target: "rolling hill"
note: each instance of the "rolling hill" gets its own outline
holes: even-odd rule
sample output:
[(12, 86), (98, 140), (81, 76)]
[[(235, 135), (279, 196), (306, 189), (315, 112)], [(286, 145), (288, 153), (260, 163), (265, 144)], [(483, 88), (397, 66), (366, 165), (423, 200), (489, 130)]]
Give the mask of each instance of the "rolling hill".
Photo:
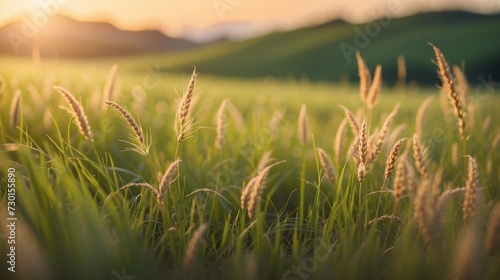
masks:
[(397, 77), (397, 55), (403, 55), (406, 59), (408, 71), (407, 81), (415, 80), (421, 83), (432, 84), (437, 82), (434, 65), (430, 62), (434, 56), (432, 49), (427, 42), (432, 42), (444, 52), (450, 64), (463, 65), (471, 83), (478, 83), (490, 77), (500, 79), (500, 15), (479, 15), (462, 12), (440, 12), (438, 13), (421, 14), (403, 18), (381, 20), (366, 24), (354, 25), (338, 20), (316, 26), (285, 32), (271, 34), (243, 41), (219, 43), (180, 53), (146, 57), (142, 56), (129, 60), (126, 65), (143, 68), (143, 64), (158, 65), (163, 71), (176, 72), (189, 72), (195, 64), (201, 73), (219, 75), (241, 77), (261, 77), (265, 76), (305, 78), (312, 80), (321, 80), (336, 81), (348, 79), (352, 81), (357, 80), (357, 67), (353, 51), (359, 50), (372, 71), (377, 64), (382, 64), (384, 80), (393, 84)]

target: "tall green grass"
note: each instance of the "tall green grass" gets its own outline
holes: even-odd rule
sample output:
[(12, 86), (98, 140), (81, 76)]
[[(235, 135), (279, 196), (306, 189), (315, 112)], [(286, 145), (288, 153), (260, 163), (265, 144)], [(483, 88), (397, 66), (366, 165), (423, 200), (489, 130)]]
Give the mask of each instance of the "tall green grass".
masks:
[[(151, 73), (118, 71), (116, 102), (129, 109), (131, 114), (151, 136), (152, 145), (148, 155), (126, 151), (131, 130), (114, 109), (103, 110), (100, 98), (108, 69), (99, 65), (70, 63), (62, 66), (44, 65), (33, 68), (25, 65), (20, 70), (3, 68), (0, 73), (6, 82), (0, 96), (0, 149), (2, 201), (2, 216), (6, 210), (6, 184), (7, 168), (16, 167), (18, 226), (17, 242), (28, 246), (18, 246), (18, 280), (30, 273), (41, 279), (117, 279), (123, 275), (143, 279), (395, 279), (456, 278), (454, 267), (458, 256), (467, 250), (459, 243), (466, 224), (462, 218), (463, 195), (454, 196), (444, 213), (442, 227), (434, 243), (426, 243), (413, 216), (413, 206), (407, 191), (395, 210), (391, 178), (384, 189), (384, 165), (392, 143), (387, 140), (381, 153), (370, 167), (363, 184), (359, 183), (354, 162), (346, 153), (353, 136), (347, 127), (341, 161), (333, 161), (333, 144), (337, 128), (344, 117), (344, 111), (337, 105), (344, 105), (354, 112), (362, 106), (357, 89), (327, 83), (317, 84), (294, 80), (281, 81), (270, 78), (259, 80), (240, 80), (206, 76), (201, 68), (194, 91), (196, 100), (191, 109), (193, 128), (189, 138), (178, 144), (174, 126), (178, 100), (188, 85), (189, 75), (171, 75), (159, 73), (154, 87), (145, 88), (144, 79)], [(500, 254), (486, 256), (484, 235), (490, 210), (500, 195), (500, 156), (491, 145), (499, 132), (500, 100), (495, 94), (469, 95), (469, 102), (474, 110), (468, 110), (467, 142), (463, 147), (452, 115), (443, 112), (439, 103), (439, 90), (433, 88), (415, 92), (394, 92), (386, 84), (368, 123), (369, 133), (373, 133), (398, 101), (402, 104), (389, 132), (402, 123), (407, 126), (398, 136), (411, 138), (414, 132), (416, 110), (427, 96), (436, 95), (424, 119), (422, 143), (428, 147), (428, 167), (431, 177), (443, 168), (442, 190), (464, 186), (467, 179), (466, 153), (474, 157), (479, 167), (479, 185), (482, 195), (477, 217), (477, 274), (487, 279), (499, 277)], [(259, 159), (271, 150), (272, 163), (282, 161), (271, 169), (254, 221), (240, 207), (241, 190), (257, 172)], [(91, 144), (81, 135), (65, 108), (65, 101), (52, 89), (52, 85), (61, 85), (73, 93), (86, 111), (95, 139)], [(163, 206), (150, 191), (140, 187), (122, 187), (130, 183), (147, 183), (157, 188), (162, 175), (176, 157), (181, 159), (178, 175), (166, 194)], [(244, 118), (244, 126), (240, 126), (230, 112), (226, 112), (224, 144), (220, 149), (215, 149), (217, 108), (228, 97)], [(302, 146), (297, 131), (297, 120), (301, 103), (306, 105), (312, 141)], [(197, 249), (193, 266), (186, 269), (183, 264), (191, 238), (203, 223), (208, 226)], [(315, 149), (322, 148), (331, 156), (339, 180), (333, 183), (327, 180)], [(16, 88), (23, 91), (17, 128), (9, 127), (9, 109)], [(285, 112), (281, 121), (270, 129), (270, 122), (278, 109)], [(453, 162), (452, 143), (459, 143), (458, 165)], [(402, 149), (413, 166), (411, 142)], [(370, 224), (372, 220), (394, 213), (400, 220), (381, 219)], [(6, 239), (1, 238), (2, 256), (7, 254)], [(2, 279), (14, 276), (3, 267)], [(483, 123), (490, 118), (488, 127)]]

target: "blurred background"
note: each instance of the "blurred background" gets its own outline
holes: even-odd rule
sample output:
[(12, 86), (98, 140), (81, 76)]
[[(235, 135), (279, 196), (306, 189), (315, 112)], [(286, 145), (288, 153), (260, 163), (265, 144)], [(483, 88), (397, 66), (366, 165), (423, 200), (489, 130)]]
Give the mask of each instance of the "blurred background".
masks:
[(472, 84), (488, 84), (495, 87), (500, 80), (500, 0), (360, 0), (356, 1), (302, 0), (278, 0), (274, 1), (254, 0), (100, 0), (0, 0), (0, 57), (27, 57), (38, 63), (68, 59), (78, 59), (119, 62), (122, 67), (132, 69), (144, 69), (145, 64), (163, 72), (190, 72), (194, 64), (201, 73), (214, 75), (249, 78), (272, 77), (280, 79), (294, 79), (340, 83), (356, 83), (358, 78), (355, 52), (360, 52), (371, 70), (378, 64), (382, 64), (384, 81), (392, 85), (398, 83), (398, 64), (400, 82), (433, 85), (438, 81), (432, 64), (433, 52), (427, 43), (431, 42), (442, 50), (450, 64), (461, 66)]

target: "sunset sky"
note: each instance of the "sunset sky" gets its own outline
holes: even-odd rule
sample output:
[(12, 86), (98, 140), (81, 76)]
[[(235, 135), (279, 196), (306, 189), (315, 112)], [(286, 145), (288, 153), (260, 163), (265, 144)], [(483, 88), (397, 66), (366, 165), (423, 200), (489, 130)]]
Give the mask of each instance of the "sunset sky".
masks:
[(0, 0), (0, 26), (16, 19), (35, 20), (37, 16), (41, 17), (45, 14), (51, 14), (55, 11), (84, 21), (107, 21), (123, 29), (139, 30), (144, 29), (159, 29), (170, 36), (189, 36), (211, 26), (235, 23), (250, 25), (254, 32), (263, 32), (279, 29), (288, 29), (305, 25), (323, 22), (333, 18), (342, 18), (352, 22), (361, 22), (373, 19), (382, 14), (398, 17), (422, 11), (461, 9), (484, 13), (500, 11), (500, 0), (422, 0), (418, 1), (408, 0)]

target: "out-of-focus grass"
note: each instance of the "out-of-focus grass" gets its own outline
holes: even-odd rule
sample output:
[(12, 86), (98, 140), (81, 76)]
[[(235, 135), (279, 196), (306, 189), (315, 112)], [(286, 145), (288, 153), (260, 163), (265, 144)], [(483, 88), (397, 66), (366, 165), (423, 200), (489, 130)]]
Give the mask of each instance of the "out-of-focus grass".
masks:
[[(182, 96), (190, 75), (156, 72), (154, 67), (143, 66), (143, 70), (118, 70), (116, 101), (129, 109), (132, 114), (152, 136), (152, 147), (148, 157), (125, 151), (130, 130), (114, 110), (102, 110), (101, 97), (110, 64), (79, 61), (47, 61), (38, 66), (12, 58), (4, 58), (0, 73), (6, 82), (0, 97), (0, 146), (2, 202), (6, 201), (6, 174), (9, 167), (16, 168), (17, 215), (36, 239), (35, 243), (51, 272), (46, 279), (113, 279), (124, 273), (137, 279), (191, 278), (216, 279), (314, 279), (397, 278), (403, 276), (416, 279), (452, 277), (458, 239), (464, 226), (461, 211), (463, 195), (455, 196), (445, 212), (444, 225), (435, 244), (426, 245), (413, 218), (413, 207), (408, 196), (404, 197), (395, 213), (402, 220), (401, 224), (385, 220), (368, 227), (366, 223), (373, 218), (383, 181), (384, 164), (392, 142), (388, 141), (360, 187), (352, 159), (345, 157), (354, 135), (347, 129), (340, 162), (333, 162), (340, 179), (334, 184), (328, 182), (315, 154), (315, 147), (322, 147), (333, 157), (332, 147), (336, 131), (344, 116), (341, 104), (355, 112), (361, 105), (357, 88), (327, 83), (311, 83), (306, 80), (277, 80), (270, 77), (256, 80), (230, 79), (204, 75), (202, 67), (195, 88), (195, 101), (191, 113), (196, 128), (187, 140), (179, 144), (174, 129), (178, 96)], [(387, 84), (371, 117), (366, 114), (370, 134), (381, 126), (385, 117), (399, 101), (402, 105), (391, 127), (407, 125), (398, 137), (410, 137), (414, 134), (416, 110), (427, 96), (436, 96), (424, 119), (424, 133), (421, 140), (428, 148), (430, 174), (435, 174), (440, 167), (444, 170), (441, 189), (463, 187), (467, 178), (465, 153), (472, 155), (478, 163), (480, 188), (483, 195), (477, 218), (481, 251), (488, 212), (499, 196), (499, 175), (500, 157), (491, 147), (499, 132), (499, 98), (483, 89), (478, 95), (473, 90), (468, 99), (467, 130), (468, 139), (464, 148), (459, 137), (453, 115), (442, 113), (438, 89), (409, 90), (405, 93), (393, 91)], [(255, 222), (240, 207), (240, 191), (255, 173), (259, 160), (267, 150), (276, 161), (286, 160), (271, 169)], [(83, 105), (96, 139), (91, 144), (83, 138), (63, 107), (68, 106), (52, 88), (55, 84), (69, 89)], [(162, 208), (151, 193), (138, 187), (120, 188), (131, 182), (146, 182), (156, 187), (160, 176), (177, 155), (182, 160), (175, 183), (168, 191)], [(243, 117), (242, 127), (228, 109), (224, 147), (215, 150), (215, 115), (220, 104), (227, 97)], [(183, 272), (182, 265), (188, 244), (197, 228), (204, 223), (208, 224), (194, 266)], [(298, 111), (302, 103), (306, 104), (313, 141), (303, 147), (298, 140), (297, 129)], [(15, 88), (22, 90), (20, 126), (16, 128), (9, 127), (9, 108)], [(495, 279), (498, 256), (482, 257), (480, 271), (489, 278)], [(378, 216), (392, 214), (395, 201), (390, 192), (384, 192)], [(270, 123), (278, 109), (286, 113), (278, 125), (270, 130)], [(452, 144), (459, 144), (458, 165), (453, 163)], [(18, 270), (36, 269), (19, 258)], [(411, 145), (407, 143), (408, 161), (413, 164)], [(7, 249), (5, 239), (1, 239), (2, 251)]]

